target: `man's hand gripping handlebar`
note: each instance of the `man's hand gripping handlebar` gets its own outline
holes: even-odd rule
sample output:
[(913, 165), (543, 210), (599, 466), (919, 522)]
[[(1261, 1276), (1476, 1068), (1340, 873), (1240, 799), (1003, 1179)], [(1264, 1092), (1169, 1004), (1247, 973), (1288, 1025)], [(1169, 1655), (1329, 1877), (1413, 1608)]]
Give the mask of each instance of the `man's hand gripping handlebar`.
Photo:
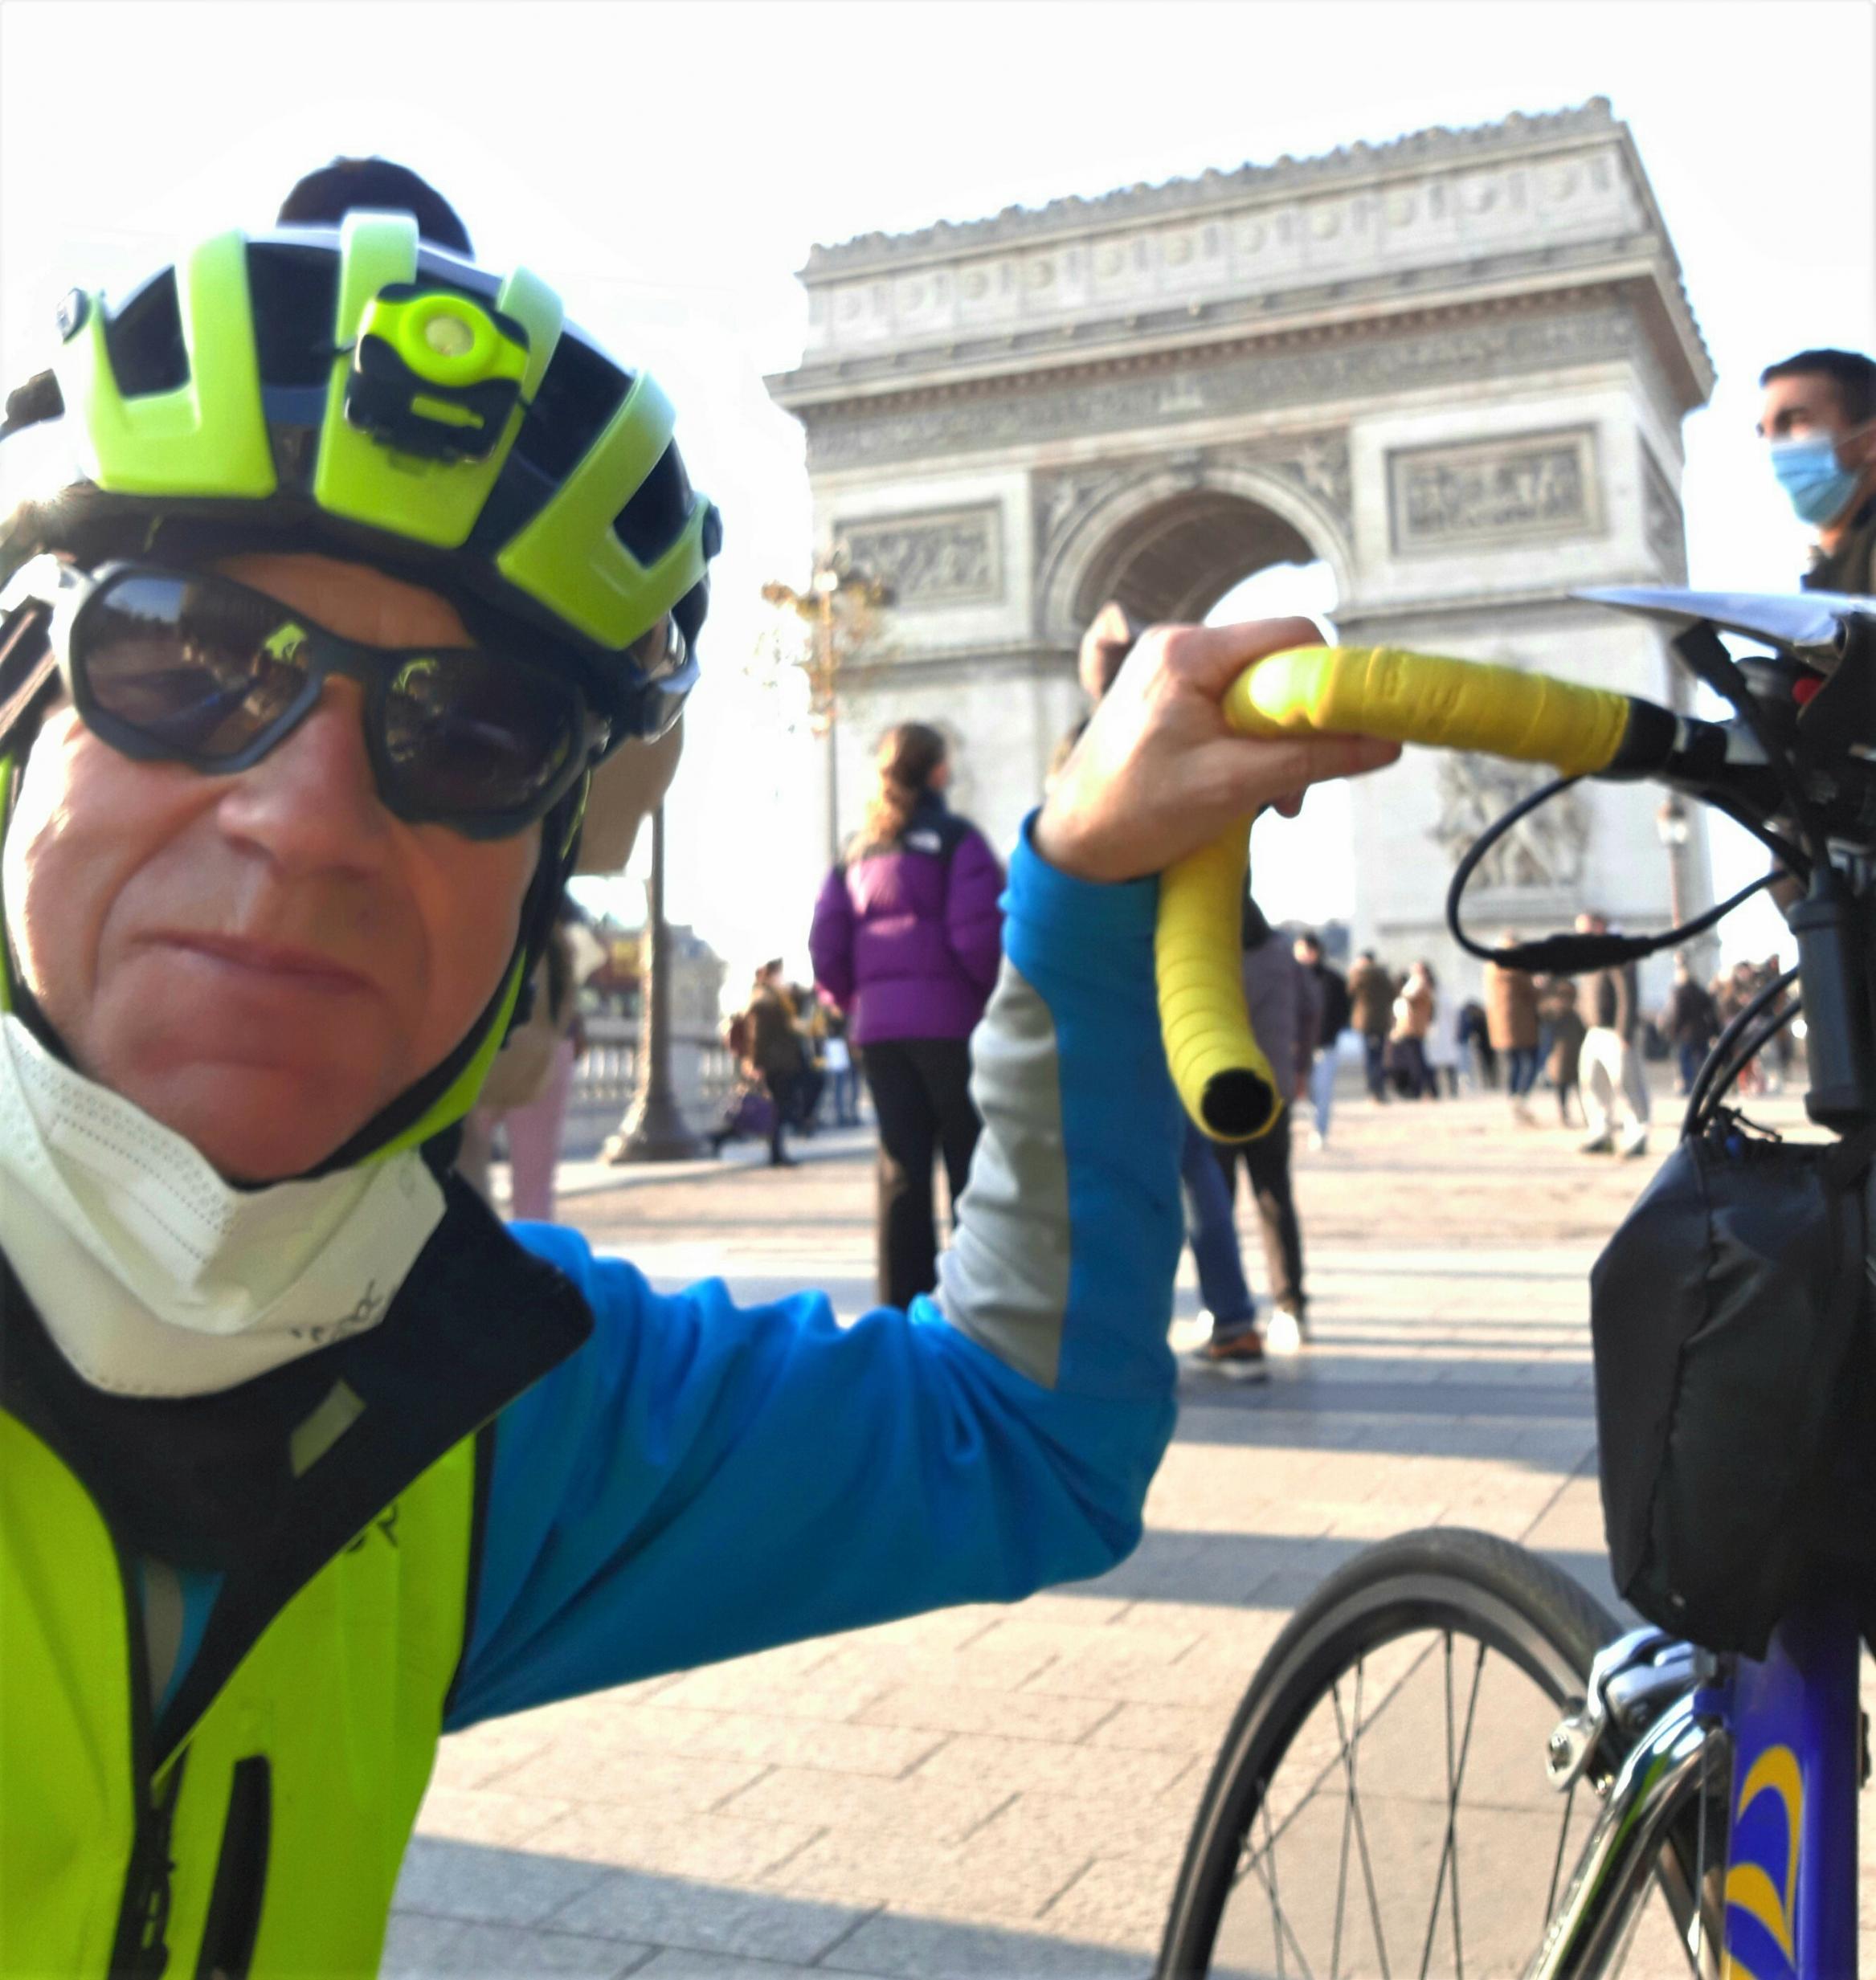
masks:
[[(1312, 646), (1277, 652), (1240, 672), (1224, 692), (1221, 708), (1231, 731), (1246, 738), (1367, 737), (1481, 752), (1554, 767), (1562, 774), (1646, 773), (1675, 752), (1677, 722), (1666, 711), (1626, 696), (1505, 667), (1390, 649)], [(1240, 820), (1210, 844), (1170, 865), (1162, 876), (1156, 943), (1158, 990), (1163, 1036), (1174, 1080), (1190, 1117), (1214, 1139), (1238, 1143), (1268, 1132), (1282, 1109), (1270, 1064), (1250, 1029), (1241, 984), (1240, 930), (1248, 857), (1248, 820)]]

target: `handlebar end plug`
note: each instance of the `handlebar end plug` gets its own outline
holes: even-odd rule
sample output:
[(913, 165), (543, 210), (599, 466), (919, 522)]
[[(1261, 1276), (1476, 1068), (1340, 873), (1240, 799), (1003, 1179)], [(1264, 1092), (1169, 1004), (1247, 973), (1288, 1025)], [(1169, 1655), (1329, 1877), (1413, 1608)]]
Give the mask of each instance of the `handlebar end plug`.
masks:
[(1217, 1072), (1206, 1081), (1200, 1105), (1202, 1126), (1216, 1141), (1240, 1144), (1257, 1138), (1270, 1129), (1281, 1110), (1281, 1103), (1272, 1084), (1247, 1068), (1234, 1068)]

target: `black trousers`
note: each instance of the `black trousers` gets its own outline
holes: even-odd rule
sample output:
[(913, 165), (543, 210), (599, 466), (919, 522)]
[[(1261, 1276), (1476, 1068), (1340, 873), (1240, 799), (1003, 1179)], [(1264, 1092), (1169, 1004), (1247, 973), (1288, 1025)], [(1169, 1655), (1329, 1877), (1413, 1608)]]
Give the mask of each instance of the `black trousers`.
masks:
[(795, 1070), (765, 1072), (762, 1077), (772, 1104), (772, 1121), (770, 1135), (770, 1163), (779, 1164), (785, 1159), (784, 1131), (791, 1121), (796, 1091), (800, 1076)]
[(1236, 1146), (1216, 1143), (1213, 1149), (1235, 1200), (1236, 1163), (1240, 1156), (1249, 1178), (1258, 1216), (1265, 1256), (1269, 1296), (1273, 1304), (1290, 1305), (1300, 1311), (1304, 1303), (1302, 1249), (1291, 1180), (1291, 1109), (1286, 1108), (1271, 1131), (1257, 1140)]
[(934, 1159), (942, 1148), (953, 1215), (964, 1189), (981, 1122), (968, 1092), (969, 1050), (964, 1039), (897, 1039), (866, 1044), (859, 1053), (877, 1112), (881, 1141), (877, 1175), (877, 1286), (881, 1303), (903, 1308), (915, 1294), (935, 1288), (938, 1246), (934, 1200)]

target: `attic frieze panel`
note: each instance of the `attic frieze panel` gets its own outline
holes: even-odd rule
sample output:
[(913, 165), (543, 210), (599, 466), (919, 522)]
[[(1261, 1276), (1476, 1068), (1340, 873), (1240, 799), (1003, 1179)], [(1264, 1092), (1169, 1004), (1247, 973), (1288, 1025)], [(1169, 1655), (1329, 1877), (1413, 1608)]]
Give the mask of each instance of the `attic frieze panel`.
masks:
[(1330, 341), (1133, 368), (1095, 368), (957, 396), (917, 395), (844, 407), (804, 409), (811, 473), (858, 469), (1135, 430), (1153, 431), (1309, 404), (1385, 400), (1407, 392), (1634, 357), (1645, 335), (1630, 309), (1613, 304), (1578, 311), (1494, 316), (1404, 333), (1378, 333)]

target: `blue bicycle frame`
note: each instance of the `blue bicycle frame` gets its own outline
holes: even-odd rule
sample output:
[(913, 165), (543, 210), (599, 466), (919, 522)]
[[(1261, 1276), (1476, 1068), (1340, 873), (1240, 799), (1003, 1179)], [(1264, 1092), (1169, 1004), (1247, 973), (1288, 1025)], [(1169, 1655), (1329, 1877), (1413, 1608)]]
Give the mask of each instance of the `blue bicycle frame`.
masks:
[(1846, 1602), (1819, 1601), (1792, 1614), (1778, 1627), (1764, 1663), (1742, 1660), (1707, 1704), (1730, 1728), (1734, 1756), (1725, 1888), (1727, 1972), (1738, 1980), (1842, 1980), (1856, 1974), (1858, 1950), (1858, 1801), (1862, 1762), (1858, 1677), (1860, 1639), (1856, 1619)]
[[(1564, 1719), (1551, 1741), (1551, 1776), (1560, 1790), (1592, 1774), (1606, 1786), (1606, 1798), (1529, 1980), (1588, 1980), (1616, 1962), (1638, 1909), (1661, 1882), (1687, 1926), (1689, 1948), (1706, 1956), (1716, 1949), (1699, 1900), (1713, 1888), (1709, 1868), (1723, 1866), (1725, 1980), (1846, 1980), (1856, 1973), (1858, 1909), (1857, 1824), (1861, 1766), (1858, 1621), (1847, 1603), (1821, 1599), (1793, 1611), (1776, 1631), (1765, 1660), (1714, 1658), (1657, 1629), (1637, 1629), (1598, 1655), (1584, 1706)], [(1725, 1828), (1708, 1822), (1721, 1781), (1727, 1782)], [(1696, 1838), (1694, 1861), (1676, 1854), (1689, 1834)], [(1618, 1760), (1606, 1745), (1612, 1732), (1625, 1741)]]

